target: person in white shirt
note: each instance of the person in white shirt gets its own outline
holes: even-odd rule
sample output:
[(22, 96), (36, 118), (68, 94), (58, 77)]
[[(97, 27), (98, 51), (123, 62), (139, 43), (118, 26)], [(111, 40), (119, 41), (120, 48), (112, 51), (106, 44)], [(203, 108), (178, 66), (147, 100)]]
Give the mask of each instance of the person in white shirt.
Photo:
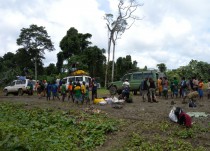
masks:
[(130, 87), (130, 82), (129, 84), (128, 79), (125, 79), (124, 83), (123, 81), (123, 87), (128, 86)]
[(122, 88), (123, 86), (123, 92), (122, 90), (123, 99), (124, 97), (129, 98), (130, 88), (130, 82), (129, 84), (128, 79), (124, 79), (126, 80), (123, 82)]

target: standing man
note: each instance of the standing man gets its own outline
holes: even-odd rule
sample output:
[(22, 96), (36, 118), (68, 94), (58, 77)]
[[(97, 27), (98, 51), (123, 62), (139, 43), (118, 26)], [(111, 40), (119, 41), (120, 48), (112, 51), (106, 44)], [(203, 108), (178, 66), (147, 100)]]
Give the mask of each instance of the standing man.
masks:
[(62, 84), (60, 88), (62, 97), (62, 101), (64, 102), (66, 95), (66, 86), (65, 81), (62, 81)]
[(55, 81), (54, 82), (52, 85), (52, 89), (53, 99), (53, 101), (56, 96), (60, 101), (60, 99), (58, 93), (58, 87)]
[(82, 98), (82, 104), (84, 102), (86, 93), (86, 85), (84, 84), (87, 84), (83, 81), (81, 86)]
[(31, 81), (31, 80), (30, 78), (27, 86), (27, 90), (29, 95), (33, 95), (33, 85)]
[(194, 77), (192, 82), (193, 84), (193, 89), (194, 91), (198, 91), (198, 84), (199, 82), (197, 78), (195, 77)]
[(178, 96), (178, 88), (179, 82), (176, 77), (174, 77), (173, 84), (174, 84), (173, 95), (174, 96), (177, 98)]
[(183, 78), (182, 76), (181, 87), (183, 99), (182, 103), (186, 103), (185, 100), (187, 96), (187, 84), (184, 76)]
[(198, 91), (200, 99), (203, 99), (203, 92), (204, 84), (202, 79), (201, 78), (198, 84)]
[(207, 92), (207, 98), (210, 99), (210, 79), (208, 79)]
[(46, 94), (47, 89), (46, 91), (47, 87), (47, 81), (46, 80), (42, 80), (44, 81), (42, 82), (44, 86), (43, 95), (45, 98)]
[(74, 91), (75, 103), (78, 104), (80, 102), (82, 102), (82, 96), (81, 87), (80, 83), (76, 83), (76, 88), (75, 86)]
[(70, 96), (71, 98), (74, 103), (74, 99), (73, 92), (74, 94), (73, 89), (73, 84), (71, 79), (68, 86), (68, 94), (69, 92), (68, 98), (68, 102), (70, 100)]
[(144, 82), (143, 80), (142, 88), (143, 92), (142, 90), (142, 98), (145, 103), (145, 94), (147, 97), (148, 99), (149, 93), (148, 95), (149, 91), (148, 93), (149, 88), (148, 84), (147, 81), (148, 83), (148, 78), (145, 78)]
[(47, 99), (48, 100), (50, 100), (51, 95), (52, 87), (51, 83), (49, 82), (47, 85), (46, 89)]
[(157, 102), (155, 95), (155, 90), (156, 88), (154, 80), (151, 78), (149, 78), (149, 102)]
[(162, 81), (163, 87), (163, 96), (166, 98), (164, 99), (168, 99), (168, 83), (169, 85), (167, 77), (163, 77), (163, 83)]
[(92, 100), (93, 102), (96, 97), (97, 99), (97, 83), (95, 79), (96, 78), (92, 78)]
[(122, 88), (123, 86), (123, 92), (122, 90), (123, 99), (125, 96), (127, 100), (129, 98), (130, 90), (130, 82), (129, 84), (128, 79), (124, 79), (126, 80), (123, 82)]
[(162, 77), (160, 77), (160, 79), (159, 77), (157, 82), (158, 84), (158, 88), (159, 96), (163, 95), (162, 94), (163, 88), (162, 81)]

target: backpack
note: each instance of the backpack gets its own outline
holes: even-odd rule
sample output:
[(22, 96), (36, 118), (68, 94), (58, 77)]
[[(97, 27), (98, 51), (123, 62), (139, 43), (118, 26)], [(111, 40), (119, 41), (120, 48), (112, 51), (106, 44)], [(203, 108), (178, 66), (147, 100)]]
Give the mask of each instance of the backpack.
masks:
[(44, 84), (42, 82), (40, 85), (41, 90), (44, 90), (45, 88)]
[(187, 88), (187, 84), (185, 80), (182, 82), (182, 88)]
[(124, 88), (124, 92), (127, 92), (128, 94), (129, 90), (129, 86), (125, 86)]

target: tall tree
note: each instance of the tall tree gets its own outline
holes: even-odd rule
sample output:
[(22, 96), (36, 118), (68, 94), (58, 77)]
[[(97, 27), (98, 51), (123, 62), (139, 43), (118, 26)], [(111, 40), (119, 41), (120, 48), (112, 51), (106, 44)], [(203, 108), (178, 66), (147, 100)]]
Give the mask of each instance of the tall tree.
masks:
[(49, 75), (49, 76), (57, 73), (57, 69), (55, 65), (56, 64), (50, 63), (45, 69), (46, 74)]
[(167, 67), (166, 66), (164, 63), (159, 63), (161, 64), (157, 64), (157, 66), (160, 72), (166, 72)]
[(125, 73), (129, 72), (138, 71), (137, 64), (136, 60), (135, 62), (134, 60), (132, 64), (132, 60), (131, 57), (132, 56), (128, 55), (125, 57), (119, 57), (116, 62), (116, 73), (115, 71), (116, 75), (116, 80), (119, 80)]
[(14, 77), (15, 79), (17, 75), (20, 75), (20, 69), (16, 62), (15, 55), (14, 53), (9, 52), (7, 53), (2, 57), (0, 57), (0, 85), (5, 84), (6, 84), (12, 80), (14, 80)]
[(92, 35), (88, 33), (84, 34), (78, 33), (77, 29), (76, 29), (73, 27), (71, 27), (67, 32), (66, 34), (60, 42), (60, 47), (63, 53), (64, 59), (67, 59), (73, 55), (77, 55), (83, 52), (91, 43), (91, 42), (87, 40), (92, 37)]
[(100, 49), (96, 46), (92, 46), (94, 47), (88, 47), (84, 52), (84, 63), (86, 63), (91, 76), (94, 77), (98, 77), (102, 78), (104, 74), (104, 67), (103, 69), (106, 59), (106, 57), (104, 55), (105, 51), (104, 49)]
[[(57, 54), (58, 61), (56, 66), (60, 72), (60, 69), (67, 65), (64, 65), (63, 66), (63, 61), (66, 60), (68, 61), (68, 65), (73, 64), (72, 61), (71, 57), (74, 55), (80, 55), (84, 52), (86, 48), (88, 48), (91, 43), (88, 39), (92, 37), (92, 35), (88, 33), (84, 34), (78, 32), (78, 30), (73, 27), (71, 27), (67, 32), (65, 36), (64, 36), (60, 42), (60, 47), (62, 51)], [(74, 63), (76, 63), (75, 61)]]
[(60, 73), (63, 67), (64, 56), (63, 52), (59, 52), (57, 55), (57, 61), (56, 65), (58, 73), (59, 71)]
[(15, 59), (18, 66), (22, 72), (21, 75), (24, 75), (24, 68), (27, 67), (31, 72), (35, 73), (34, 68), (34, 62), (32, 61), (33, 57), (34, 56), (31, 56), (27, 50), (23, 48), (21, 48), (16, 51)]
[(52, 42), (50, 38), (50, 37), (45, 29), (46, 28), (42, 26), (38, 26), (33, 24), (28, 28), (22, 28), (18, 40), (17, 38), (17, 43), (19, 46), (23, 46), (23, 48), (27, 50), (30, 55), (34, 57), (33, 58), (35, 65), (35, 79), (37, 79), (37, 64), (38, 60), (40, 60), (44, 59), (45, 50), (52, 51), (54, 50), (54, 47)]
[[(118, 9), (118, 14), (115, 20), (113, 14), (106, 14), (104, 17), (104, 19), (108, 22), (106, 23), (108, 30), (109, 34), (108, 47), (108, 58), (107, 62), (109, 62), (110, 58), (110, 55), (111, 43), (113, 43), (113, 57), (114, 59), (115, 51), (116, 40), (118, 39), (118, 36), (121, 36), (125, 31), (126, 30), (130, 28), (136, 20), (140, 20), (138, 19), (140, 18), (132, 14), (137, 10), (138, 6), (142, 6), (142, 4), (137, 3), (136, 0), (128, 0), (130, 1), (124, 0), (119, 0)], [(105, 86), (107, 82), (108, 65), (110, 63), (107, 63), (107, 65), (105, 75)], [(112, 74), (115, 74), (114, 73), (114, 66), (113, 64), (112, 66)], [(114, 75), (112, 75), (112, 82), (113, 80)], [(114, 60), (113, 59), (113, 63), (114, 65)]]
[(145, 71), (147, 70), (147, 66), (145, 65), (146, 66), (142, 69)]
[(207, 81), (209, 79), (210, 75), (210, 64), (207, 63), (202, 61), (192, 60), (191, 60), (187, 66), (184, 66), (180, 67), (177, 69), (178, 73), (180, 76), (181, 77), (183, 76), (187, 78), (194, 77), (200, 78)]
[(68, 63), (65, 68), (66, 69), (71, 73), (73, 70), (73, 68), (82, 70), (87, 71), (88, 69), (88, 67), (85, 57), (88, 57), (83, 54), (79, 54), (81, 55), (74, 55), (72, 56), (68, 59)]

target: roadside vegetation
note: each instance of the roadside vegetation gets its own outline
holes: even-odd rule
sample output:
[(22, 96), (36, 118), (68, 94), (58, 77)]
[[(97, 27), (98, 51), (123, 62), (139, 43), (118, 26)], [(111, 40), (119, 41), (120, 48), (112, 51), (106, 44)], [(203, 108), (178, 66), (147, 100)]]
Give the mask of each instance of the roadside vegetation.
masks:
[[(210, 131), (210, 122), (207, 124), (202, 124), (202, 122), (196, 122), (192, 128), (186, 128), (173, 123), (168, 120), (163, 119), (156, 121), (155, 118), (151, 119), (138, 120), (121, 118), (112, 113), (103, 112), (102, 110), (98, 110), (96, 106), (91, 109), (87, 105), (88, 110), (86, 110), (80, 106), (70, 108), (68, 107), (62, 108), (66, 105), (61, 102), (59, 107), (51, 106), (49, 103), (40, 105), (30, 105), (30, 101), (26, 103), (19, 101), (16, 102), (11, 100), (13, 98), (8, 98), (7, 101), (1, 101), (0, 106), (0, 150), (17, 150), (15, 151), (28, 150), (32, 151), (39, 150), (95, 150), (126, 151), (130, 150), (135, 151), (141, 150), (150, 151), (178, 151), (176, 150), (185, 151), (206, 151), (210, 148), (208, 140)], [(108, 90), (102, 89), (98, 91), (100, 96), (106, 96)], [(21, 96), (17, 99), (21, 100)], [(202, 141), (202, 143), (197, 143)]]
[(41, 108), (26, 109), (25, 104), (19, 104), (1, 103), (0, 110), (0, 150), (61, 150), (93, 150), (97, 146), (102, 145), (106, 139), (106, 135), (112, 132), (117, 130), (117, 121), (109, 118), (104, 114), (89, 114), (84, 112), (71, 110), (67, 111), (58, 111), (50, 109), (39, 109)]
[(122, 149), (119, 150), (133, 150), (158, 151), (178, 151), (176, 150), (183, 151), (207, 151), (207, 150), (204, 146), (200, 146), (200, 145), (195, 142), (197, 142), (196, 140), (200, 139), (202, 135), (206, 135), (206, 133), (209, 133), (209, 127), (205, 128), (198, 124), (194, 125), (191, 129), (182, 127), (179, 126), (181, 125), (174, 125), (174, 123), (162, 122), (154, 124), (155, 123), (145, 123), (143, 122), (136, 127), (141, 127), (137, 130), (137, 134), (136, 131), (129, 135), (129, 141), (123, 145)]

